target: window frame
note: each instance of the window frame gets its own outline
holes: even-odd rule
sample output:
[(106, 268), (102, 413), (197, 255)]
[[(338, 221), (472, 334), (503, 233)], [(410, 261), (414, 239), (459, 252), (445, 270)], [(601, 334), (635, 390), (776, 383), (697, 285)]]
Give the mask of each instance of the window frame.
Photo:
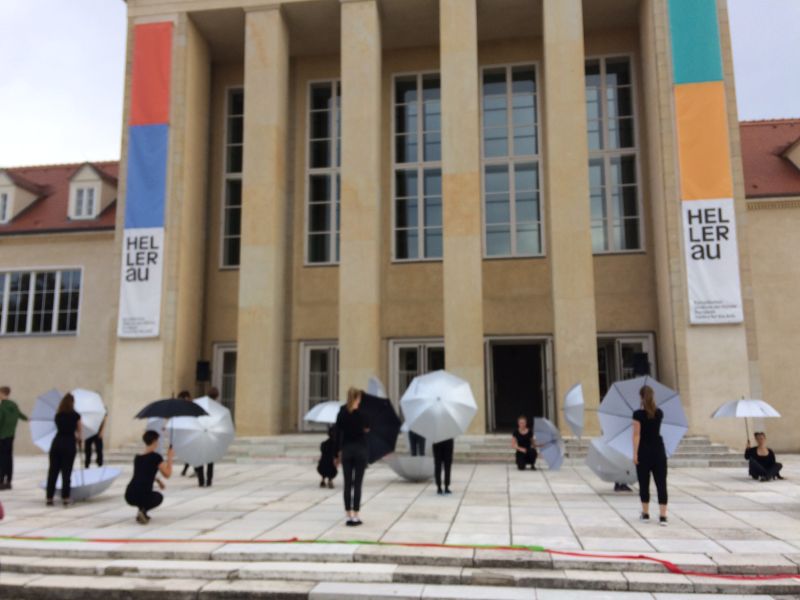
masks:
[[(330, 267), (339, 265), (341, 257), (341, 221), (339, 217), (338, 228), (334, 221), (329, 249), (331, 260), (324, 262), (313, 262), (309, 260), (310, 220), (311, 188), (310, 181), (312, 175), (325, 175), (334, 179), (334, 212), (331, 218), (336, 219), (336, 210), (337, 204), (341, 215), (341, 158), (339, 154), (341, 137), (341, 131), (337, 126), (337, 116), (340, 126), (341, 122), (342, 97), (341, 90), (341, 77), (334, 78), (309, 79), (306, 83), (306, 94), (305, 111), (306, 127), (304, 143), (304, 183), (305, 191), (304, 196), (303, 267)], [(329, 167), (313, 168), (309, 165), (311, 161), (312, 95), (312, 86), (321, 84), (333, 84), (339, 91), (339, 104), (334, 103), (334, 111), (332, 115), (332, 163), (337, 166)], [(338, 247), (340, 257), (336, 257)]]
[[(212, 365), (211, 380), (212, 386), (216, 387), (220, 393), (219, 402), (230, 409), (228, 405), (223, 402), (223, 391), (224, 387), (223, 382), (224, 373), (223, 370), (225, 354), (232, 352), (237, 354), (237, 367), (238, 365), (238, 348), (236, 342), (216, 342), (212, 344)], [(233, 408), (231, 411), (235, 418), (236, 399), (235, 394), (235, 385), (234, 387)]]
[[(229, 111), (232, 92), (241, 91), (244, 97), (244, 86), (240, 84), (225, 86), (224, 91), (223, 126), (221, 165), (221, 180), (219, 246), (219, 257), (218, 270), (238, 270), (241, 265), (241, 223), (239, 236), (240, 243), (239, 264), (225, 264), (226, 238), (232, 236), (226, 236), (225, 232), (226, 226), (227, 196), (227, 184), (229, 180), (239, 180), (242, 184), (242, 196), (239, 209), (241, 214), (244, 202), (243, 173), (244, 163), (241, 172), (232, 174), (227, 172), (227, 162), (229, 123)], [(244, 138), (242, 142), (243, 156), (244, 154)], [(241, 117), (244, 121), (244, 112)]]
[[(495, 64), (481, 65), (479, 69), (479, 101), (480, 169), (482, 259), (487, 260), (538, 259), (547, 257), (545, 185), (545, 173), (542, 167), (544, 159), (542, 138), (542, 99), (540, 71), (540, 61), (517, 61)], [(508, 156), (501, 158), (485, 158), (484, 123), (484, 103), (483, 84), (485, 71), (503, 68), (508, 73), (515, 67), (530, 67), (534, 69), (536, 85), (535, 102), (536, 117), (535, 128), (537, 139), (537, 154), (525, 157)], [(541, 250), (539, 254), (523, 255), (515, 254), (516, 240), (516, 207), (509, 208), (513, 217), (509, 225), (512, 245), (512, 253), (508, 255), (488, 255), (487, 239), (485, 172), (487, 165), (505, 165), (509, 167), (509, 189), (510, 205), (515, 204), (516, 200), (511, 194), (516, 190), (513, 177), (516, 164), (536, 163), (538, 172), (539, 220)], [(506, 102), (507, 114), (507, 130), (513, 132), (512, 95), (507, 90)]]
[[(609, 333), (597, 332), (596, 336), (596, 345), (598, 349), (601, 341), (614, 343), (615, 361), (615, 367), (619, 367), (614, 374), (620, 373), (620, 378), (610, 384), (625, 380), (622, 370), (620, 351), (622, 343), (642, 343), (650, 360), (651, 372), (650, 377), (657, 379), (658, 375), (658, 357), (655, 334), (653, 332), (635, 331), (623, 332)], [(598, 366), (598, 384), (600, 375), (599, 364)]]
[(321, 431), (320, 427), (305, 422), (303, 418), (310, 408), (309, 403), (309, 393), (308, 378), (310, 374), (310, 353), (314, 350), (326, 350), (332, 353), (333, 361), (333, 381), (331, 385), (334, 392), (338, 397), (339, 375), (339, 341), (335, 339), (325, 340), (301, 341), (299, 345), (300, 354), (298, 388), (299, 396), (297, 405), (299, 410), (297, 415), (298, 431), (303, 432)]
[[(83, 266), (39, 266), (37, 267), (18, 267), (0, 270), (0, 274), (5, 276), (2, 283), (3, 288), (0, 292), (0, 339), (7, 338), (52, 337), (79, 336), (81, 324), (81, 307), (83, 302), (85, 286), (85, 270)], [(10, 275), (15, 273), (26, 274), (30, 276), (28, 287), (28, 305), (26, 309), (26, 326), (24, 332), (7, 332), (10, 279)], [(43, 273), (56, 273), (56, 278), (53, 298), (52, 323), (50, 331), (32, 331), (34, 306), (36, 291), (36, 276)], [(61, 293), (61, 284), (62, 272), (79, 271), (80, 285), (76, 319), (76, 326), (74, 331), (58, 331), (58, 323), (60, 312), (59, 305)]]
[[(400, 389), (399, 364), (399, 353), (402, 348), (415, 348), (425, 350), (432, 347), (441, 348), (445, 354), (445, 362), (446, 360), (446, 350), (444, 337), (422, 337), (420, 338), (396, 338), (389, 340), (389, 394), (393, 404), (398, 407), (402, 395), (405, 390)], [(427, 352), (423, 356), (423, 360), (426, 365), (427, 362)]]
[[(646, 243), (644, 222), (645, 218), (642, 195), (643, 182), (641, 161), (640, 118), (638, 104), (638, 66), (633, 53), (606, 53), (584, 56), (584, 91), (585, 89), (585, 67), (589, 61), (599, 61), (601, 67), (600, 80), (601, 138), (604, 146), (607, 145), (608, 133), (607, 101), (606, 96), (605, 67), (607, 60), (624, 59), (629, 61), (633, 132), (633, 146), (629, 148), (590, 150), (588, 142), (588, 126), (586, 134), (588, 157), (587, 170), (592, 160), (603, 160), (604, 182), (609, 180), (611, 158), (621, 158), (632, 155), (635, 161), (636, 193), (638, 220), (639, 247), (634, 249), (613, 248), (606, 250), (595, 250), (592, 243), (592, 256), (602, 256), (622, 254), (639, 254), (646, 253)], [(613, 211), (610, 186), (604, 184), (604, 202), (606, 211)], [(613, 241), (613, 222), (608, 217), (605, 234), (608, 241)], [(590, 236), (592, 219), (590, 211)], [(591, 204), (591, 196), (587, 199)]]
[[(83, 221), (96, 219), (99, 214), (100, 195), (102, 190), (101, 184), (97, 183), (76, 183), (72, 189), (70, 201), (70, 220), (79, 220)], [(81, 212), (84, 214), (78, 214), (77, 209), (78, 196), (81, 191), (84, 195), (82, 208), (85, 206), (87, 198), (86, 198), (88, 190), (92, 190), (92, 214)]]
[[(440, 103), (440, 116), (443, 110), (441, 102), (441, 70), (430, 69), (392, 73), (389, 98), (390, 108), (390, 186), (391, 202), (390, 206), (391, 262), (401, 264), (423, 262), (442, 262), (444, 253), (444, 190), (442, 189), (441, 201), (442, 207), (442, 257), (424, 257), (424, 211), (425, 207), (424, 184), (424, 174), (426, 170), (439, 170), (443, 189), (444, 177), (441, 160), (424, 162), (424, 138), (422, 86), (422, 80), (425, 75), (435, 75), (439, 77)], [(417, 174), (417, 231), (423, 235), (418, 235), (417, 245), (418, 253), (417, 258), (397, 258), (396, 220), (396, 173), (397, 169), (406, 170), (415, 170)], [(397, 78), (415, 77), (417, 81), (417, 103), (420, 108), (417, 117), (418, 160), (413, 163), (396, 163), (396, 107), (395, 96)], [(441, 128), (440, 131), (440, 152), (443, 153), (444, 145)], [(419, 160), (422, 155), (423, 161)]]
[(11, 196), (8, 192), (4, 191), (0, 193), (0, 224), (6, 224), (10, 222), (11, 208)]

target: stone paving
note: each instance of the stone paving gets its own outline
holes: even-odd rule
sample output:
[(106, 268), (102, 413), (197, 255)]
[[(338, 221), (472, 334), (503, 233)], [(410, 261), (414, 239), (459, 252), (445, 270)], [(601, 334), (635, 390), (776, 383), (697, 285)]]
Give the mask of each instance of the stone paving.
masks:
[(37, 486), (45, 477), (46, 457), (17, 457), (14, 490), (0, 492), (7, 516), (0, 524), (0, 535), (103, 538), (150, 538), (239, 541), (289, 538), (459, 544), (534, 545), (560, 550), (679, 553), (702, 553), (717, 556), (731, 555), (730, 564), (757, 564), (758, 556), (739, 561), (734, 555), (800, 555), (800, 456), (783, 456), (785, 481), (762, 483), (750, 480), (744, 472), (734, 469), (673, 469), (670, 473), (670, 525), (665, 528), (638, 521), (639, 502), (636, 493), (613, 493), (612, 486), (599, 480), (585, 467), (566, 467), (558, 472), (518, 472), (512, 464), (455, 464), (451, 497), (436, 496), (433, 484), (416, 484), (400, 481), (388, 467), (379, 463), (367, 469), (362, 506), (363, 526), (357, 529), (344, 527), (340, 476), (334, 490), (321, 489), (313, 464), (286, 459), (267, 464), (218, 464), (213, 488), (198, 488), (194, 479), (176, 474), (168, 481), (164, 504), (152, 513), (153, 520), (147, 527), (134, 523), (134, 510), (124, 503), (123, 492), (131, 472), (128, 465), (112, 488), (99, 497), (67, 508), (44, 506), (44, 492)]

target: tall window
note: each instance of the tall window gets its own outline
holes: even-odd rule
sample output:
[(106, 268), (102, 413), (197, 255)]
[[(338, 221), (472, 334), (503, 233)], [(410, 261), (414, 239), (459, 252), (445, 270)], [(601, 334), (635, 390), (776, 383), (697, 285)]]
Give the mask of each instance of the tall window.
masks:
[(485, 239), (485, 255), (491, 257), (537, 256), (543, 253), (540, 198), (537, 92), (536, 70), (533, 65), (488, 68), (483, 71), (482, 107), (483, 125), (483, 172)]
[(237, 350), (235, 344), (215, 344), (214, 349), (213, 378), (213, 385), (220, 391), (220, 396), (219, 401), (231, 411), (232, 414), (235, 418), (235, 397)]
[(634, 93), (630, 60), (623, 58), (588, 59), (585, 66), (586, 102), (588, 130), (591, 219), (593, 250), (597, 253), (639, 250), (641, 246), (641, 226), (637, 172), (637, 154), (635, 130)]
[[(319, 403), (338, 399), (338, 346), (333, 343), (305, 343), (301, 344), (302, 386), (301, 413), (303, 414)], [(304, 422), (303, 427), (308, 426)]]
[(441, 170), (441, 116), (440, 81), (438, 73), (395, 77), (394, 86), (394, 258), (400, 260), (437, 259), (442, 258), (442, 193)]
[(9, 219), (9, 199), (7, 193), (2, 193), (0, 196), (0, 223), (6, 223)]
[(341, 100), (340, 82), (335, 81), (312, 83), (310, 89), (308, 132), (307, 235), (307, 262), (315, 264), (336, 264), (339, 260), (340, 201)]
[(77, 331), (81, 282), (81, 274), (79, 270), (16, 272), (0, 273), (0, 335), (73, 333)]
[(242, 89), (233, 89), (228, 91), (225, 140), (224, 173), (222, 249), (222, 267), (237, 267), (240, 261), (241, 220), (243, 149), (244, 93)]
[(597, 340), (599, 388), (601, 396), (605, 394), (613, 383), (643, 375), (656, 375), (655, 370), (654, 340), (651, 334), (629, 334), (620, 336), (599, 336)]
[(75, 189), (75, 194), (73, 210), (73, 218), (80, 219), (89, 219), (95, 217), (95, 208), (96, 204), (95, 199), (96, 187), (79, 187)]
[(445, 351), (443, 341), (439, 339), (426, 341), (397, 341), (392, 343), (392, 370), (393, 398), (399, 401), (411, 382), (416, 376), (445, 368)]

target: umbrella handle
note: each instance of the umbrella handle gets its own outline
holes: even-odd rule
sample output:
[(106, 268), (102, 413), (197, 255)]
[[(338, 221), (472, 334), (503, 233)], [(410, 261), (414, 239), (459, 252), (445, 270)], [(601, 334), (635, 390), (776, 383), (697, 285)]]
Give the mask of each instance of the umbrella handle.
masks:
[(750, 437), (749, 428), (748, 419), (746, 416), (745, 419), (746, 430), (747, 440), (748, 444), (750, 441)]

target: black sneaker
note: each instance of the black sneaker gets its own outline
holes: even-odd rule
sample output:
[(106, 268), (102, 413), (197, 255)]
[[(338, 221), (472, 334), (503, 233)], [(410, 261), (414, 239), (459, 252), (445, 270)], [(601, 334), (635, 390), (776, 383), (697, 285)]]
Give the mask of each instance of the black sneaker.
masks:
[(659, 525), (663, 527), (665, 527), (668, 525), (668, 521), (666, 516), (660, 516), (659, 519)]
[(352, 526), (358, 526), (362, 525), (362, 520), (361, 522), (360, 518), (354, 518), (352, 522)]
[(452, 495), (452, 493), (450, 489), (448, 488), (444, 490), (444, 495)]
[(346, 526), (351, 527), (355, 526), (356, 524), (355, 520), (351, 518), (348, 518), (346, 522)]
[(444, 491), (443, 493), (442, 489), (437, 489), (437, 495), (444, 495)]
[(630, 492), (633, 490), (626, 484), (620, 484), (620, 486), (619, 491), (626, 492)]
[(641, 513), (639, 519), (640, 521), (644, 522), (648, 522), (650, 521), (650, 517), (648, 513)]

